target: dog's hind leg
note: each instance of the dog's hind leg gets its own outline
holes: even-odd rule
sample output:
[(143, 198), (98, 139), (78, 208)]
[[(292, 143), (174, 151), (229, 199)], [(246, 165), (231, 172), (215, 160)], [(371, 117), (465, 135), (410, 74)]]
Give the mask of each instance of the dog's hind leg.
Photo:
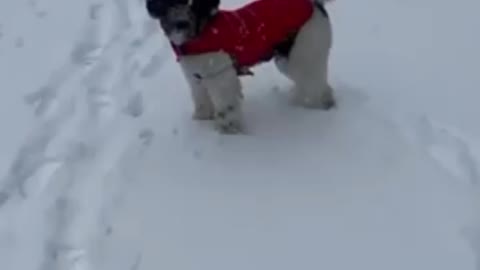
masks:
[(301, 29), (297, 35), (293, 46), (289, 54), (287, 69), (288, 77), (293, 80), (295, 84), (295, 88), (293, 100), (296, 103), (309, 108), (314, 108), (329, 109), (335, 105), (335, 99), (333, 94), (333, 90), (328, 81), (328, 70), (330, 49), (332, 44), (332, 31), (329, 19), (321, 10), (316, 9), (312, 17)]
[(295, 33), (286, 38), (285, 40), (276, 46), (275, 45), (274, 52), (274, 62), (278, 70), (284, 75), (289, 78), (288, 64), (289, 62), (289, 56), (295, 43), (297, 33)]
[(328, 69), (326, 60), (319, 58), (319, 62), (315, 64), (314, 69), (301, 74), (301, 76), (296, 77), (293, 98), (293, 102), (306, 108), (321, 109), (327, 110), (335, 106), (336, 104), (332, 88), (328, 82)]

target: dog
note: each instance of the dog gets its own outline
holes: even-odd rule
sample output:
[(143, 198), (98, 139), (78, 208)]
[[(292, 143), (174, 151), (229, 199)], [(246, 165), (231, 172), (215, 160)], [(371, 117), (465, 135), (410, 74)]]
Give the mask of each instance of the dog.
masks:
[(162, 30), (168, 39), (191, 89), (191, 94), (194, 106), (193, 118), (197, 120), (214, 120), (216, 129), (225, 134), (233, 134), (245, 132), (245, 125), (242, 110), (243, 97), (240, 76), (252, 75), (250, 68), (256, 65), (273, 60), (278, 70), (294, 83), (293, 102), (304, 107), (328, 110), (336, 105), (333, 90), (328, 81), (328, 69), (330, 50), (332, 46), (332, 25), (325, 5), (328, 0), (255, 0), (235, 10), (219, 10), (220, 0), (146, 0), (146, 9), (151, 18), (158, 20)]

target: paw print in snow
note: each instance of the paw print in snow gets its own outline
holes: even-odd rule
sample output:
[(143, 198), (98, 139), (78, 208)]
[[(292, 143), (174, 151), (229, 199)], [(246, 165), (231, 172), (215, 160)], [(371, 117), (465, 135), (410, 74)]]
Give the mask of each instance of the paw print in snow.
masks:
[(15, 42), (15, 46), (16, 48), (20, 48), (24, 47), (24, 39), (21, 37), (20, 37), (16, 39)]
[(139, 138), (142, 142), (144, 146), (150, 146), (153, 141), (155, 135), (154, 131), (149, 128), (145, 128), (138, 134)]
[(128, 103), (124, 109), (124, 112), (129, 115), (136, 118), (141, 116), (144, 113), (143, 97), (141, 93), (137, 93), (129, 99)]

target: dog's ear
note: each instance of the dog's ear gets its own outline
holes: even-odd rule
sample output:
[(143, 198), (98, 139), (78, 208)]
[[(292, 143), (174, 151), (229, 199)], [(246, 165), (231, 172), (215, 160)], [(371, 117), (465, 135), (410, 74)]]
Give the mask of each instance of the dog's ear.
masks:
[(147, 11), (149, 15), (153, 18), (157, 19), (161, 17), (166, 11), (166, 8), (165, 1), (161, 0), (146, 0), (145, 5)]
[(191, 3), (192, 9), (196, 15), (202, 18), (207, 18), (212, 16), (216, 14), (218, 10), (220, 4), (220, 0), (191, 0)]

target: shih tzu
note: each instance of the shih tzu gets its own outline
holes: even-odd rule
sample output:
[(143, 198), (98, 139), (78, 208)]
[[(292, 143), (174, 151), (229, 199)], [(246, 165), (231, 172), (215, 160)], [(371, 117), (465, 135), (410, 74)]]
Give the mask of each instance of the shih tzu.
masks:
[(222, 133), (234, 134), (244, 132), (245, 128), (241, 106), (243, 98), (241, 88), (240, 75), (251, 75), (250, 68), (264, 62), (273, 60), (281, 73), (294, 82), (295, 86), (293, 100), (297, 104), (310, 108), (329, 109), (336, 105), (333, 91), (328, 81), (328, 64), (330, 51), (332, 44), (332, 27), (325, 5), (326, 0), (256, 0), (235, 10), (219, 10), (220, 0), (146, 0), (146, 9), (151, 17), (158, 20), (175, 53), (190, 86), (194, 107), (193, 118), (200, 120), (214, 120), (216, 128)]

